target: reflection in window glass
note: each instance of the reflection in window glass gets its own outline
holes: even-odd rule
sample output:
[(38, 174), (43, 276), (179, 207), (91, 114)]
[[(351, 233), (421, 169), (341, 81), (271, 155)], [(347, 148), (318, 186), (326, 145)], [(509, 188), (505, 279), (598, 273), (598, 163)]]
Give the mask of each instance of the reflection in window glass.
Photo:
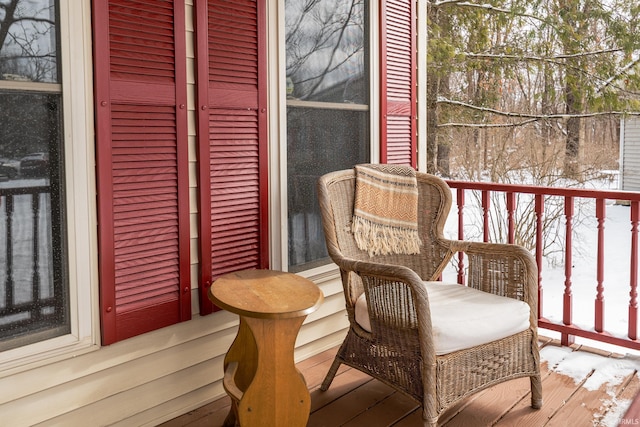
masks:
[(288, 97), (307, 101), (336, 102), (368, 104), (368, 76), (365, 72), (366, 53), (365, 48), (365, 16), (366, 10), (364, 0), (288, 0), (286, 4), (286, 13), (287, 93)]
[(316, 182), (320, 176), (330, 171), (352, 168), (355, 164), (369, 162), (371, 145), (369, 136), (368, 11), (364, 0), (287, 0), (286, 4), (287, 118), (288, 249), (289, 271), (297, 272), (329, 263), (322, 229), (316, 191)]
[(329, 261), (322, 228), (316, 190), (316, 181), (322, 175), (333, 170), (350, 169), (357, 163), (368, 162), (370, 148), (368, 112), (305, 108), (287, 108), (288, 123), (295, 123), (297, 126), (289, 126), (287, 136), (289, 165), (288, 178), (289, 256), (289, 264), (291, 271), (297, 271), (328, 263)]
[(6, 0), (1, 2), (2, 6), (0, 10), (0, 80), (43, 82), (53, 83), (58, 82), (58, 73), (56, 43), (56, 10), (54, 0)]
[(0, 148), (0, 182), (4, 177), (13, 180), (20, 178), (20, 182), (12, 186), (32, 186), (49, 185), (51, 177), (51, 150), (57, 150), (59, 139), (61, 118), (60, 113), (60, 93), (32, 93), (25, 91), (0, 90)]
[(56, 83), (59, 77), (56, 43), (56, 4), (51, 0), (0, 0), (0, 79), (0, 351), (5, 350), (70, 333), (66, 249), (64, 235), (64, 223), (62, 129), (62, 97), (60, 84), (43, 85), (42, 83)]

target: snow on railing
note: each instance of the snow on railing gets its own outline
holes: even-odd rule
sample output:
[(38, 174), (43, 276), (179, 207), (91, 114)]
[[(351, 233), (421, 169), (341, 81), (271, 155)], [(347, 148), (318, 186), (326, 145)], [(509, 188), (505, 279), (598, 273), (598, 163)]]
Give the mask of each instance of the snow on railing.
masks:
[[(508, 243), (517, 242), (518, 219), (515, 214), (520, 196), (528, 199), (528, 209), (535, 213), (535, 217), (529, 216), (529, 224), (533, 229), (531, 245), (538, 267), (538, 319), (540, 328), (560, 332), (562, 345), (571, 345), (577, 336), (640, 351), (637, 328), (638, 316), (638, 226), (640, 219), (640, 193), (623, 191), (567, 188), (461, 181), (446, 181), (454, 191), (456, 210), (454, 206), (450, 215), (457, 215), (457, 239), (465, 240), (465, 227), (469, 227), (469, 221), (465, 221), (465, 209), (477, 209), (480, 216), (483, 242), (495, 241), (497, 236)], [(544, 290), (552, 284), (543, 280), (546, 240), (550, 233), (545, 236), (545, 207), (552, 198), (563, 205), (557, 212), (564, 225), (555, 230), (549, 230), (553, 236), (563, 234), (564, 242), (562, 250), (563, 282), (561, 313), (554, 312), (547, 316), (543, 314)], [(592, 225), (580, 222), (581, 231), (587, 226), (586, 234), (594, 232), (596, 242), (586, 250), (595, 256), (595, 265), (580, 266), (581, 260), (574, 259), (575, 250), (574, 237), (577, 233), (574, 221), (576, 200), (587, 201), (590, 212), (588, 216), (595, 221)], [(584, 313), (586, 307), (583, 299), (577, 304), (574, 298), (576, 287), (573, 282), (575, 266), (579, 267), (575, 272), (581, 274), (594, 267), (592, 325), (577, 322), (574, 315), (576, 307)], [(624, 238), (606, 235), (605, 228), (607, 221), (607, 201), (625, 202), (616, 206), (629, 211), (627, 231), (621, 228)], [(614, 311), (609, 317), (626, 323), (621, 330), (605, 329), (605, 296), (612, 300), (625, 300), (626, 309), (620, 306), (607, 306)], [(499, 200), (500, 205), (493, 215), (502, 216), (501, 221), (506, 224), (506, 230), (496, 231), (496, 227), (491, 228), (491, 201)], [(464, 258), (460, 253), (456, 268), (458, 283), (464, 283)], [(612, 274), (623, 274), (623, 280), (615, 278), (605, 285), (605, 267)], [(473, 192), (478, 203), (465, 203), (465, 196)], [(609, 244), (614, 239), (610, 251), (605, 251), (605, 237), (610, 237)], [(618, 265), (618, 256), (629, 261), (621, 269)], [(584, 292), (584, 279), (580, 279), (580, 292)], [(627, 273), (618, 271), (628, 266)], [(619, 314), (627, 310), (626, 316)], [(556, 289), (561, 284), (555, 283)]]

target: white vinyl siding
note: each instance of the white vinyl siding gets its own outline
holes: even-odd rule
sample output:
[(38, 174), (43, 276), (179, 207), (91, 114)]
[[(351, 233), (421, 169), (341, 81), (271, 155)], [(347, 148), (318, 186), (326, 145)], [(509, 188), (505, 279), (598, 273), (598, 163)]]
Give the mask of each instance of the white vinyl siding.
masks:
[(621, 189), (629, 191), (640, 191), (640, 117), (630, 117), (622, 119), (621, 126)]

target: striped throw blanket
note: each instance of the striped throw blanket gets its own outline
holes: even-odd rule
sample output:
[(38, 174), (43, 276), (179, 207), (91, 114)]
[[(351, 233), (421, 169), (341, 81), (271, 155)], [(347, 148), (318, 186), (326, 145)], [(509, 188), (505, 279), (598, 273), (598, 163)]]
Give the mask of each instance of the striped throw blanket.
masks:
[(364, 164), (355, 166), (356, 176), (356, 184), (352, 230), (358, 248), (368, 252), (369, 256), (395, 254), (419, 254), (421, 244), (418, 232), (417, 220), (418, 210), (418, 192), (415, 171), (412, 167), (398, 165)]

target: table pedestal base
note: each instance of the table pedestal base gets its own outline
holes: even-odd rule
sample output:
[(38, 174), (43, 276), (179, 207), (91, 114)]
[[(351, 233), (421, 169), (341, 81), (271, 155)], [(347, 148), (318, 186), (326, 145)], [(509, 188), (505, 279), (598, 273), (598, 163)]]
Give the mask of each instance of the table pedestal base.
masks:
[(305, 427), (308, 420), (311, 404), (309, 392), (304, 378), (294, 365), (294, 345), (299, 330), (306, 316), (300, 317), (276, 319), (254, 318), (241, 316), (238, 334), (224, 360), (225, 375), (223, 382), (225, 389), (232, 399), (232, 408), (224, 423), (224, 427), (231, 427), (238, 424), (242, 426)]

